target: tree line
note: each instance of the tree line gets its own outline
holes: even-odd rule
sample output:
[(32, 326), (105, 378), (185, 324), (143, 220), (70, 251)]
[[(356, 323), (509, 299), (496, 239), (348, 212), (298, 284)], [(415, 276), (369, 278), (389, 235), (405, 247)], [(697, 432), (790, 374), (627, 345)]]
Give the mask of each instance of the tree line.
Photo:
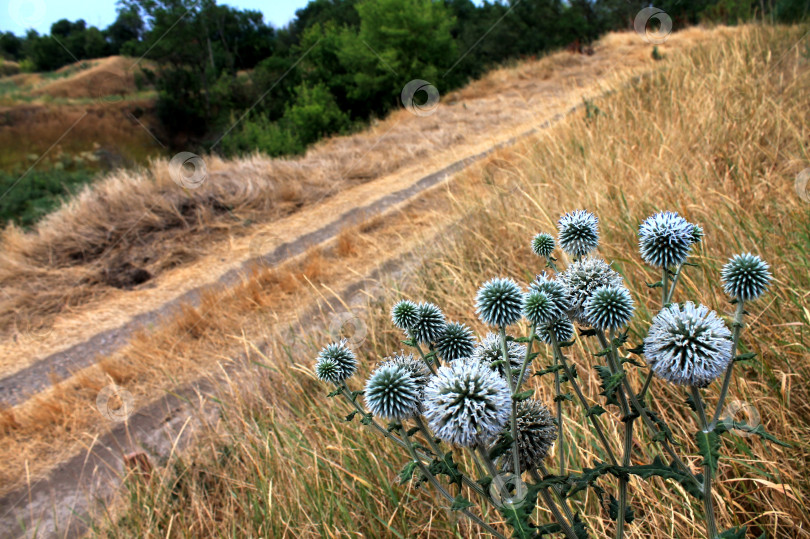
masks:
[[(511, 59), (536, 55), (565, 46), (583, 48), (608, 30), (631, 28), (637, 11), (649, 4), (631, 0), (513, 0), (476, 4), (469, 0), (311, 0), (286, 27), (278, 29), (266, 24), (260, 12), (217, 5), (216, 0), (120, 0), (116, 21), (104, 29), (64, 19), (53, 23), (50, 34), (40, 35), (31, 29), (23, 38), (8, 32), (0, 35), (0, 54), (29, 70), (50, 71), (75, 61), (119, 54), (151, 60), (151, 68), (142, 68), (141, 76), (158, 90), (157, 114), (173, 145), (236, 154), (258, 150), (274, 155), (298, 153), (323, 136), (351, 131), (398, 106), (403, 85), (414, 78), (429, 81), (444, 93)], [(655, 4), (672, 18), (675, 28), (707, 21), (731, 24), (755, 18), (792, 22), (808, 18), (807, 0), (659, 0)]]

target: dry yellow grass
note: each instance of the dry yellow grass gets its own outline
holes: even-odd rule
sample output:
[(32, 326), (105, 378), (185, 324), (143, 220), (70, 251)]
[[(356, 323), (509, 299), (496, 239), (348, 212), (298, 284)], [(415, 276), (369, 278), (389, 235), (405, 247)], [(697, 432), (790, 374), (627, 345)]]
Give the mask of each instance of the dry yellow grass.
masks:
[[(681, 58), (669, 58), (664, 69), (633, 87), (597, 102), (601, 113), (587, 120), (579, 114), (513, 150), (502, 151), (456, 180), (447, 213), (462, 219), (428, 254), (419, 275), (405, 284), (408, 298), (435, 301), (453, 318), (483, 329), (472, 314), (473, 294), (482, 281), (494, 275), (511, 276), (525, 283), (542, 267), (529, 251), (529, 240), (538, 230), (552, 230), (559, 212), (585, 206), (601, 217), (602, 252), (626, 278), (645, 319), (661, 299), (644, 285), (657, 277), (638, 260), (635, 233), (640, 220), (657, 209), (673, 209), (705, 227), (706, 237), (675, 299), (696, 299), (727, 315), (732, 310), (719, 285), (718, 270), (729, 255), (745, 249), (771, 262), (775, 284), (766, 298), (750, 305), (750, 319), (743, 338), (744, 350), (757, 352), (757, 360), (740, 366), (731, 396), (755, 405), (768, 432), (793, 444), (791, 448), (767, 446), (758, 440), (731, 437), (724, 444), (715, 500), (722, 529), (746, 523), (751, 535), (787, 538), (808, 537), (808, 445), (807, 332), (810, 328), (808, 266), (810, 208), (793, 190), (793, 177), (807, 166), (808, 112), (804, 90), (810, 85), (810, 64), (797, 45), (806, 44), (807, 28), (747, 28)], [(265, 366), (257, 386), (234, 384), (222, 386), (222, 424), (204, 431), (196, 448), (177, 456), (153, 475), (150, 483), (131, 486), (122, 500), (123, 508), (105, 514), (94, 533), (106, 537), (223, 536), (231, 534), (275, 537), (366, 536), (473, 536), (478, 532), (443, 510), (432, 495), (394, 484), (397, 470), (407, 458), (356, 424), (345, 425), (346, 406), (323, 396), (329, 389), (315, 381), (310, 370), (320, 337), (285, 332), (270, 340), (266, 353), (253, 349), (248, 355)], [(632, 502), (637, 514), (628, 537), (702, 537), (699, 508), (669, 482), (632, 480)], [(388, 308), (401, 294), (395, 285), (384, 297), (370, 298), (361, 379), (376, 359), (400, 349), (399, 336), (388, 320)], [(697, 429), (678, 389), (653, 381), (653, 407), (666, 416), (694, 465), (699, 461), (690, 434)], [(573, 471), (589, 464), (597, 446), (574, 405), (566, 407), (566, 434), (580, 454), (568, 461)], [(585, 498), (587, 522), (596, 536), (609, 535), (614, 526), (594, 498)], [(588, 394), (595, 399), (599, 391), (582, 339), (572, 350)], [(649, 462), (657, 451), (645, 433), (637, 433), (634, 463)], [(630, 340), (636, 344), (647, 328), (633, 325)], [(263, 336), (239, 332), (246, 348)], [(551, 388), (540, 386), (537, 393), (548, 401)], [(621, 434), (614, 428), (608, 434), (618, 445)], [(481, 181), (491, 192), (481, 198)]]
[[(0, 284), (8, 292), (0, 300), (0, 322), (7, 338), (25, 341), (27, 328), (49, 328), (67, 308), (71, 315), (104, 302), (118, 293), (109, 277), (132, 264), (156, 276), (196, 260), (218, 240), (250, 233), (245, 221), (271, 221), (316, 204), (338, 192), (400, 170), (430, 162), (441, 167), (435, 156), (440, 154), (447, 165), (473, 147), (496, 142), (535, 126), (543, 119), (581, 103), (582, 98), (597, 95), (633, 74), (653, 67), (648, 46), (634, 35), (610, 35), (596, 45), (593, 57), (560, 52), (543, 59), (495, 71), (461, 91), (444, 97), (446, 105), (426, 119), (399, 110), (364, 133), (323, 141), (301, 158), (272, 160), (258, 155), (226, 163), (214, 156), (204, 158), (211, 177), (200, 189), (185, 193), (169, 178), (166, 159), (155, 160), (142, 173), (122, 172), (114, 174), (84, 192), (29, 233), (9, 226), (0, 240)], [(713, 30), (691, 29), (672, 36), (662, 50), (673, 55), (693, 45), (734, 31), (726, 29)], [(22, 329), (7, 312), (27, 321)], [(192, 231), (197, 239), (192, 247), (186, 239)]]

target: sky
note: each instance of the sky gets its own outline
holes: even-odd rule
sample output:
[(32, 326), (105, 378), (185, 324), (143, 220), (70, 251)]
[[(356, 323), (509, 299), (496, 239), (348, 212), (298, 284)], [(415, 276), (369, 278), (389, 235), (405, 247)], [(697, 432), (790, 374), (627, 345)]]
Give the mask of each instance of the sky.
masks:
[[(116, 19), (116, 0), (0, 0), (0, 32), (10, 31), (18, 35), (24, 35), (28, 28), (33, 28), (41, 34), (49, 33), (51, 24), (56, 21), (65, 18), (72, 21), (83, 19), (90, 25), (104, 29)], [(309, 0), (220, 0), (216, 3), (242, 9), (260, 10), (264, 15), (264, 20), (277, 28), (286, 25), (294, 16), (296, 10), (305, 6)]]

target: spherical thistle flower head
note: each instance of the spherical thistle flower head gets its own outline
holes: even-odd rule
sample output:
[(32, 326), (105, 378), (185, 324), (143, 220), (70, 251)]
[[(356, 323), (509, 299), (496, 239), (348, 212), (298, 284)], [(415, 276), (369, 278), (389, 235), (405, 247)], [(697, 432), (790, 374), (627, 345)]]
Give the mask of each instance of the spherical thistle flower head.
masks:
[[(506, 363), (495, 363), (503, 361), (503, 354), (500, 335), (490, 332), (474, 350), (472, 354), (472, 358), (487, 365), (501, 375), (505, 377), (506, 369)], [(526, 345), (521, 344), (513, 341), (507, 340), (507, 354), (509, 362), (509, 367), (513, 374), (513, 383), (517, 383), (519, 374), (515, 374), (515, 370), (519, 372), (521, 368), (526, 355)], [(527, 367), (522, 383), (526, 382), (529, 376), (529, 370)]]
[(745, 301), (754, 300), (761, 296), (767, 288), (772, 278), (768, 264), (758, 256), (748, 253), (734, 255), (722, 269), (721, 274), (724, 290), (730, 297)]
[(544, 293), (550, 301), (553, 311), (547, 319), (560, 318), (571, 309), (571, 300), (569, 292), (566, 286), (559, 280), (550, 278), (544, 273), (536, 277), (529, 287), (530, 291), (535, 291)]
[(705, 235), (703, 228), (697, 224), (693, 224), (692, 235), (691, 239), (693, 244), (700, 243)]
[(392, 320), (395, 326), (407, 332), (417, 321), (417, 306), (414, 302), (407, 300), (402, 300), (395, 305), (392, 310), (391, 315)]
[(321, 380), (337, 384), (349, 378), (355, 373), (358, 364), (354, 352), (346, 346), (347, 341), (343, 338), (341, 341), (329, 344), (321, 350), (316, 363), (316, 374)]
[(568, 317), (562, 317), (545, 324), (538, 325), (536, 329), (536, 333), (539, 339), (548, 344), (552, 344), (552, 337), (553, 335), (557, 343), (568, 342), (573, 338), (575, 330), (573, 324)]
[(679, 265), (685, 261), (688, 256), (691, 246), (694, 242), (694, 234), (695, 226), (675, 212), (665, 211), (650, 216), (641, 224), (638, 232), (640, 253), (643, 260), (652, 266), (666, 268)]
[(427, 383), (430, 376), (430, 370), (422, 359), (417, 359), (411, 354), (407, 354), (401, 353), (384, 359), (379, 365), (379, 368), (386, 366), (395, 366), (407, 370), (414, 379), (421, 392)]
[(584, 305), (594, 290), (603, 286), (612, 286), (616, 287), (623, 286), (623, 278), (602, 259), (593, 257), (589, 257), (573, 263), (558, 277), (568, 290), (571, 303), (569, 314), (573, 319), (583, 324), (588, 323), (584, 316)]
[[(517, 404), (516, 420), (519, 464), (521, 473), (535, 468), (546, 458), (557, 437), (557, 428), (547, 407), (537, 400), (527, 399)], [(509, 448), (502, 456), (504, 471), (513, 472), (514, 462), (512, 451), (513, 444), (509, 444)], [(504, 438), (508, 430), (504, 430), (500, 438)]]
[(527, 320), (534, 324), (538, 324), (547, 322), (559, 315), (552, 301), (545, 292), (533, 290), (525, 294), (523, 313)]
[(648, 334), (644, 341), (644, 352), (648, 363), (655, 374), (668, 381), (678, 385), (705, 387), (724, 372), (732, 360), (731, 355), (732, 344), (730, 331), (716, 313), (703, 305), (694, 305), (691, 301), (682, 305), (673, 304), (659, 312), (654, 319)]
[(604, 331), (613, 331), (625, 326), (631, 320), (634, 310), (634, 303), (630, 293), (625, 287), (603, 286), (594, 291), (585, 303), (584, 310), (586, 319), (593, 328)]
[(553, 236), (547, 233), (539, 233), (532, 239), (532, 249), (535, 254), (546, 259), (550, 257), (555, 247), (555, 242)]
[(411, 417), (419, 411), (422, 396), (422, 392), (408, 369), (395, 365), (383, 365), (374, 371), (366, 384), (364, 392), (365, 399), (368, 409), (373, 415), (388, 420), (401, 420)]
[(476, 345), (472, 330), (464, 324), (453, 322), (446, 325), (444, 331), (436, 343), (436, 348), (439, 354), (444, 361), (450, 361), (471, 356)]
[(498, 327), (505, 327), (515, 323), (521, 318), (523, 305), (523, 293), (519, 285), (511, 279), (505, 278), (494, 278), (487, 282), (479, 289), (476, 300), (476, 311), (482, 321), (487, 324)]
[(560, 247), (566, 252), (575, 256), (583, 256), (597, 248), (599, 242), (598, 219), (594, 214), (584, 210), (574, 210), (563, 215), (558, 222), (559, 238)]
[(416, 341), (421, 344), (428, 344), (437, 341), (444, 331), (446, 325), (444, 315), (440, 309), (435, 305), (430, 303), (418, 303), (416, 311), (416, 320), (410, 329), (411, 332)]
[(506, 381), (497, 373), (484, 364), (474, 359), (464, 358), (452, 362), (439, 368), (437, 374), (433, 377), (425, 390), (424, 414), (433, 433), (440, 439), (448, 443), (460, 446), (468, 447), (480, 442), (485, 444), (499, 434), (510, 417), (511, 403), (511, 394)]

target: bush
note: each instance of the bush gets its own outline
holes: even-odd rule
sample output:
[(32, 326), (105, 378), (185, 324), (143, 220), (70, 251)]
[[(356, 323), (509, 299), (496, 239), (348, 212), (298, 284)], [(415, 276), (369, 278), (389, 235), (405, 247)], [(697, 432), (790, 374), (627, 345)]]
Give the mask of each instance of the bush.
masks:
[(45, 215), (62, 204), (65, 198), (75, 193), (84, 185), (92, 181), (94, 175), (91, 171), (84, 169), (66, 171), (55, 168), (41, 171), (33, 170), (23, 176), (22, 172), (18, 173), (4, 172), (0, 173), (0, 191), (5, 194), (0, 200), (0, 218), (4, 224), (11, 221), (21, 226), (27, 227), (32, 225)]

